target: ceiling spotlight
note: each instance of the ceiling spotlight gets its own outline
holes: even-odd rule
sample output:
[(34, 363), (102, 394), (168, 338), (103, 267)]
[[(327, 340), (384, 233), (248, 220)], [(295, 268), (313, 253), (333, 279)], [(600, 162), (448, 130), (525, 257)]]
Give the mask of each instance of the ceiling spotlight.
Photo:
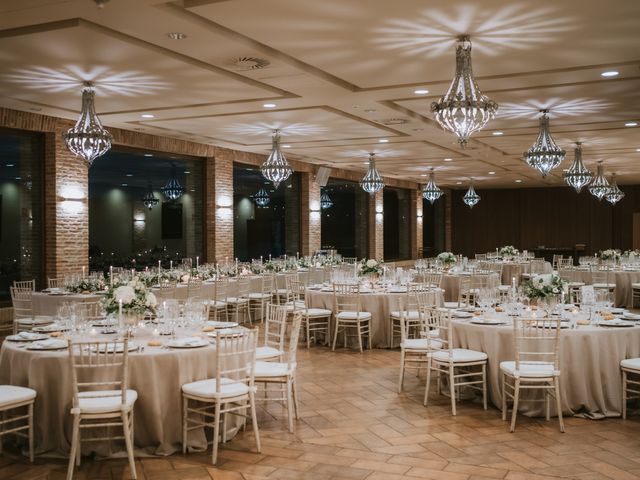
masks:
[(182, 40), (188, 37), (187, 36), (187, 35), (183, 33), (179, 32), (169, 32), (171, 33), (167, 33), (167, 37), (174, 40)]
[(429, 175), (427, 174), (422, 174), (419, 176), (423, 177), (427, 177)]
[(610, 71), (606, 71), (601, 73), (601, 76), (604, 77), (614, 77), (619, 75), (619, 72), (614, 70)]
[(273, 103), (266, 103), (262, 105), (264, 106), (262, 107), (267, 108), (276, 108), (277, 105)]
[(378, 142), (381, 143), (387, 143), (390, 141), (387, 139), (379, 139)]
[(491, 135), (498, 136), (502, 136), (504, 133), (501, 131), (495, 131), (491, 133), (493, 134)]
[(13, 167), (16, 165), (9, 163), (8, 164), (7, 162), (6, 167)]
[(153, 157), (153, 154), (149, 153), (144, 154), (145, 157)]
[(452, 158), (444, 158), (445, 163), (446, 162), (448, 162), (452, 161)]
[(521, 179), (517, 179), (516, 178), (515, 183), (521, 183), (524, 181)]
[(128, 173), (127, 175), (126, 173), (126, 177), (133, 177), (133, 174)]
[(143, 114), (142, 113), (141, 117), (147, 119), (155, 118), (155, 115), (147, 113)]
[(634, 127), (638, 126), (638, 123), (634, 121), (630, 122), (626, 122), (625, 124), (625, 127)]
[(291, 148), (291, 145), (287, 144), (283, 145), (282, 144), (282, 148)]
[(490, 175), (494, 175), (497, 173), (494, 171), (489, 171), (488, 174)]
[(429, 90), (425, 89), (418, 89), (414, 91), (414, 94), (419, 95), (425, 95), (429, 93)]
[(456, 182), (456, 185), (461, 185), (462, 183), (463, 182), (460, 181)]

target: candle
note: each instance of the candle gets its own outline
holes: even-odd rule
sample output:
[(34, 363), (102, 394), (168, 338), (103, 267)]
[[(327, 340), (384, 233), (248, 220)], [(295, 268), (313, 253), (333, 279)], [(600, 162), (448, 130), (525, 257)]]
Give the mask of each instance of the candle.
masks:
[(158, 260), (158, 274), (162, 273), (161, 272), (161, 260)]
[(173, 262), (174, 261), (170, 260), (170, 270), (174, 269), (173, 268)]
[(271, 261), (271, 254), (269, 254), (269, 261)]
[(296, 259), (299, 259), (299, 252), (296, 252)]
[(119, 322), (121, 325), (122, 321), (122, 313), (123, 303), (121, 298), (118, 302), (119, 304)]
[(235, 258), (235, 265), (236, 277), (238, 274), (238, 260), (239, 259)]
[(85, 268), (83, 265), (82, 270), (82, 277), (84, 280), (85, 274)]
[(196, 269), (199, 268), (199, 256), (196, 256)]
[(113, 284), (113, 266), (110, 266), (110, 285), (112, 288)]
[(260, 262), (262, 265), (263, 261), (263, 257), (261, 254), (260, 258)]

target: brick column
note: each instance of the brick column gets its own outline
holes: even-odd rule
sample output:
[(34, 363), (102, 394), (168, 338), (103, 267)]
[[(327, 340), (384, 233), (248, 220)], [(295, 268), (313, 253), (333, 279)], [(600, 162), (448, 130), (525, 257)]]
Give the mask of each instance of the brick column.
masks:
[(64, 143), (62, 135), (73, 123), (59, 120), (54, 131), (46, 134), (45, 147), (45, 239), (45, 277), (59, 277), (71, 273), (79, 273), (84, 266), (88, 271), (89, 226), (88, 209), (88, 168), (84, 160), (72, 154)]
[(220, 149), (215, 158), (209, 157), (205, 159), (205, 185), (204, 198), (205, 210), (206, 248), (205, 257), (207, 262), (212, 263), (223, 261), (225, 257), (234, 258), (234, 229), (233, 206), (233, 161), (232, 152)]
[(411, 258), (413, 259), (422, 258), (423, 238), (423, 199), (420, 191), (413, 189), (415, 190), (410, 190), (410, 219), (411, 251)]
[(368, 217), (369, 221), (368, 230), (368, 258), (382, 259), (384, 255), (384, 213), (383, 191), (379, 191), (373, 195), (369, 195), (369, 209)]
[(302, 251), (299, 253), (304, 256), (311, 255), (317, 250), (321, 249), (321, 218), (320, 195), (320, 186), (315, 182), (311, 173), (305, 172), (301, 172), (300, 195), (300, 211), (301, 241)]

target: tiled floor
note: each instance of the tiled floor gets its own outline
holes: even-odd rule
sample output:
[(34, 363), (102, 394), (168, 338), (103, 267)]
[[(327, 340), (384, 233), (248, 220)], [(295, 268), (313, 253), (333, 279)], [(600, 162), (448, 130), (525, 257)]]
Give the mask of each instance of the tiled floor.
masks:
[[(461, 402), (457, 417), (451, 417), (447, 399), (435, 396), (428, 409), (421, 404), (425, 380), (409, 375), (404, 395), (395, 394), (399, 351), (335, 352), (319, 347), (299, 351), (299, 387), (301, 403), (301, 416), (293, 435), (287, 432), (285, 411), (277, 404), (259, 412), (263, 450), (261, 454), (254, 453), (251, 430), (239, 435), (222, 448), (218, 468), (211, 467), (209, 454), (174, 455), (167, 458), (143, 458), (137, 460), (138, 478), (152, 480), (302, 479), (309, 480), (332, 479), (398, 480), (403, 479), (474, 480), (490, 479), (532, 480), (562, 477), (587, 480), (606, 479), (626, 480), (640, 478), (640, 416), (626, 421), (615, 419), (600, 421), (571, 418), (566, 419), (567, 434), (559, 434), (555, 418), (550, 422), (519, 417), (516, 433), (510, 434), (495, 408), (486, 412), (477, 404)], [(66, 472), (66, 462), (38, 459), (32, 467), (10, 449), (0, 460), (0, 479), (63, 479)], [(129, 478), (125, 460), (93, 461), (86, 459), (75, 478), (92, 480)]]

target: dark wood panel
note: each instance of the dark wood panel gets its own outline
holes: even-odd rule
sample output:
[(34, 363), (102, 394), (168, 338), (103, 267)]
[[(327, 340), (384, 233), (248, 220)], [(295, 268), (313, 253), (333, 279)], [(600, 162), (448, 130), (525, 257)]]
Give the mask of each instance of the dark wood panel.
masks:
[(640, 210), (640, 186), (623, 186), (626, 196), (617, 206), (612, 206), (604, 200), (600, 202), (585, 190), (578, 194), (566, 187), (549, 188), (477, 190), (483, 199), (471, 210), (461, 201), (465, 191), (452, 191), (452, 250), (465, 255), (494, 250), (498, 246), (512, 244), (518, 248), (531, 250), (540, 246), (552, 248), (572, 248), (577, 244), (585, 244), (587, 254), (608, 248), (631, 249), (633, 241), (633, 213)]

